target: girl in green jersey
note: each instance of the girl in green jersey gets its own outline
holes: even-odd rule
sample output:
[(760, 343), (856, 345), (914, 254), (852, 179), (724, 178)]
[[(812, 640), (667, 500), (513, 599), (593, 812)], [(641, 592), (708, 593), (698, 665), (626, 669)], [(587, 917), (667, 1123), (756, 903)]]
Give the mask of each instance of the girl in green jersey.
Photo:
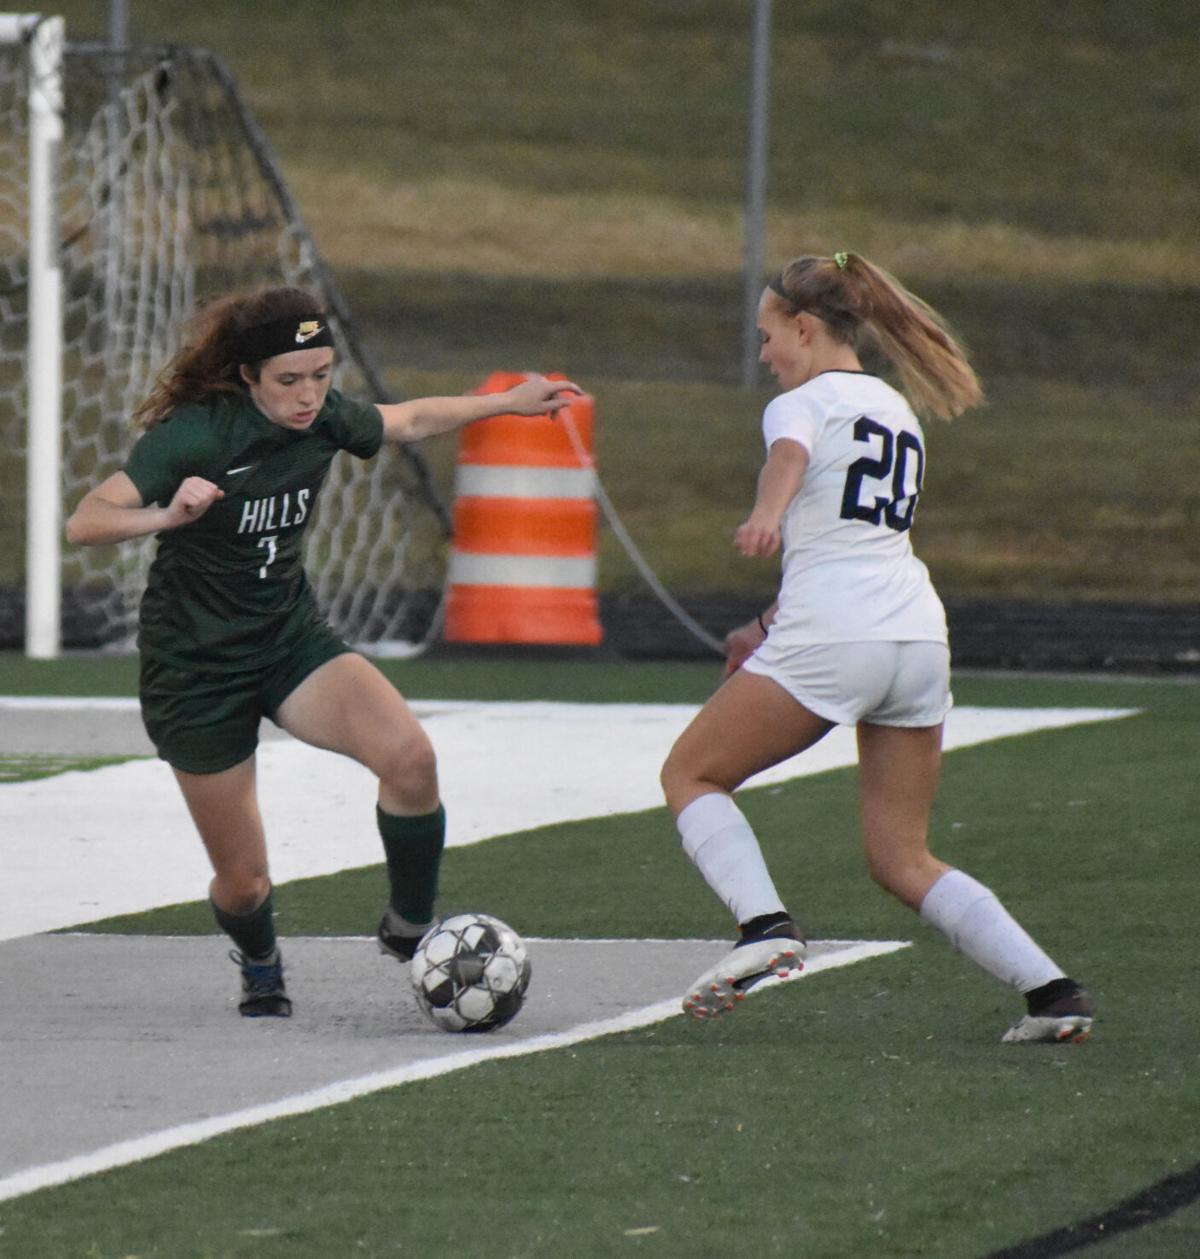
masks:
[(87, 493), (67, 522), (67, 540), (78, 545), (108, 545), (156, 533), (159, 542), (138, 618), (142, 717), (161, 757), (171, 765), (214, 870), (209, 895), (216, 920), (234, 941), (242, 976), (241, 1014), (286, 1016), (291, 1013), (274, 926), (266, 845), (254, 778), (257, 729), (263, 715), (308, 744), (347, 754), (371, 770), (379, 780), (377, 815), (390, 881), (389, 903), (377, 932), (381, 950), (407, 962), (431, 921), (445, 830), (433, 747), (403, 698), (379, 670), (335, 635), (320, 614), (302, 566), (302, 538), (329, 465), (340, 450), (368, 459), (386, 442), (412, 442), (492, 415), (556, 413), (580, 391), (569, 382), (532, 378), (504, 393), (368, 404), (344, 398), (330, 386), (334, 352), (328, 320), (313, 297), (299, 288), (276, 288), (220, 300), (201, 311), (188, 338), (136, 414), (143, 430), (124, 467)]

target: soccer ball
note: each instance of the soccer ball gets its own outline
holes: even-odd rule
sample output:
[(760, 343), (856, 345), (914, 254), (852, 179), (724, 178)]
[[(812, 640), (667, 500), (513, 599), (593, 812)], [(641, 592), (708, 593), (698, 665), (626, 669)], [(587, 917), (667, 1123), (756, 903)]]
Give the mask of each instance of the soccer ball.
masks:
[(440, 1029), (453, 1032), (479, 1032), (495, 1029), (509, 1022), (522, 1006), (531, 975), (531, 966), (525, 944), (513, 929), (494, 917), (480, 913), (463, 913), (451, 917), (436, 925), (421, 939), (411, 963), (411, 980), (420, 1006)]

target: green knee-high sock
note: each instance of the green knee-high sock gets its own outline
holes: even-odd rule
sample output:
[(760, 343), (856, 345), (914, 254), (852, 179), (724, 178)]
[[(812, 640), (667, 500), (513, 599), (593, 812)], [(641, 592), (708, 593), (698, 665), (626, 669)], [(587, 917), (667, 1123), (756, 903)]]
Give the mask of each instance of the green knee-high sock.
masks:
[(272, 893), (269, 888), (266, 898), (257, 908), (246, 914), (233, 914), (223, 909), (210, 899), (210, 903), (215, 919), (222, 930), (228, 934), (247, 959), (262, 960), (272, 957), (276, 949), (276, 936), (273, 917)]
[(377, 822), (385, 853), (390, 887), (390, 906), (411, 924), (424, 924), (432, 919), (437, 890), (439, 866), (445, 842), (445, 810), (440, 804), (432, 813), (416, 816), (399, 816), (386, 813), (377, 806)]

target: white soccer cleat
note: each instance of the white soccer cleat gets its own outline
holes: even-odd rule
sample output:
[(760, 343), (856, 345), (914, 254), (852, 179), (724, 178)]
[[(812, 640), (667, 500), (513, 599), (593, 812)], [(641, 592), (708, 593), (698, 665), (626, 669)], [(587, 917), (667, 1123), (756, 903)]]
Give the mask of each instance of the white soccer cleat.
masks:
[(802, 971), (806, 946), (803, 940), (788, 938), (764, 938), (736, 946), (720, 962), (697, 979), (683, 999), (682, 1010), (699, 1020), (711, 1020), (734, 1008), (756, 984), (773, 976), (783, 979)]
[(1090, 1015), (1073, 1014), (1058, 1017), (1025, 1015), (1002, 1036), (1002, 1043), (1082, 1043), (1090, 1034), (1094, 1020)]
[(1060, 993), (1046, 1004), (1035, 1003), (1032, 1009), (1002, 1035), (1002, 1043), (1016, 1044), (1055, 1043), (1083, 1043), (1090, 1034), (1094, 1020), (1092, 1003), (1087, 992), (1073, 980), (1065, 980), (1053, 986), (1060, 989)]

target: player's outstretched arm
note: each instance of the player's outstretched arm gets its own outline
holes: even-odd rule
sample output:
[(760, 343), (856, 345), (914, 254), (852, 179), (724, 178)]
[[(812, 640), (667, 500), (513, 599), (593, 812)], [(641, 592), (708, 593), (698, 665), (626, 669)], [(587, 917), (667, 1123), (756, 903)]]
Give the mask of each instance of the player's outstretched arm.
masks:
[(224, 493), (216, 485), (200, 477), (187, 477), (181, 484), (167, 507), (145, 506), (135, 485), (126, 472), (117, 472), (90, 491), (80, 502), (65, 525), (67, 542), (78, 545), (107, 545), (144, 536), (190, 523), (200, 517)]
[(802, 486), (809, 461), (808, 451), (800, 443), (787, 438), (780, 438), (773, 443), (759, 477), (756, 500), (750, 516), (735, 530), (734, 547), (745, 557), (767, 557), (777, 550), (781, 542), (780, 525), (787, 508)]
[(500, 393), (416, 399), (396, 404), (378, 404), (383, 417), (385, 441), (409, 442), (451, 431), (480, 419), (506, 414), (531, 415), (552, 414), (560, 410), (583, 392), (570, 381), (546, 379), (540, 376), (533, 376), (509, 390)]

